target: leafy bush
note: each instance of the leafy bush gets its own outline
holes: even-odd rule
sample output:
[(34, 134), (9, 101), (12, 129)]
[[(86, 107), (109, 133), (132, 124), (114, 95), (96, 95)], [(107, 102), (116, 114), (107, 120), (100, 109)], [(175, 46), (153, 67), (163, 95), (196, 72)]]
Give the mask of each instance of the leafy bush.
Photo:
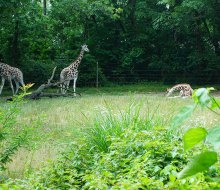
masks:
[[(189, 160), (189, 154), (184, 154), (184, 150), (180, 139), (175, 137), (171, 140), (166, 135), (166, 129), (158, 127), (153, 130), (136, 132), (131, 129), (126, 129), (124, 133), (117, 137), (111, 139), (112, 143), (107, 153), (90, 150), (86, 144), (83, 145), (71, 144), (71, 149), (60, 158), (59, 161), (37, 173), (31, 176), (26, 180), (12, 181), (7, 184), (10, 189), (16, 188), (21, 189), (173, 189), (191, 189), (195, 188), (202, 189), (210, 189), (210, 187), (218, 187), (218, 183), (210, 181), (209, 178), (202, 174), (197, 175), (186, 180), (181, 180), (177, 179), (177, 174)], [(211, 173), (207, 173), (206, 175), (211, 175)]]
[(148, 131), (144, 130), (139, 132), (135, 132), (131, 129), (127, 129), (121, 136), (113, 139), (108, 153), (100, 156), (96, 158), (93, 166), (91, 172), (87, 174), (84, 178), (86, 181), (84, 188), (87, 189), (91, 188), (104, 189), (114, 188), (119, 189), (142, 189), (146, 188), (153, 189), (162, 189), (169, 180), (169, 177), (174, 175), (183, 164), (187, 162), (186, 156), (183, 155), (183, 150), (179, 144), (180, 143), (178, 139), (173, 140), (172, 145), (169, 139), (167, 139), (165, 134), (166, 132), (163, 128), (154, 128), (154, 131)]
[(0, 110), (0, 170), (1, 170), (5, 169), (5, 165), (10, 161), (12, 156), (18, 149), (20, 147), (26, 143), (27, 131), (17, 126), (16, 125), (16, 117), (20, 110), (19, 108), (22, 103), (22, 101), (23, 93), (22, 95), (15, 97), (12, 102), (8, 102), (6, 105), (1, 107)]

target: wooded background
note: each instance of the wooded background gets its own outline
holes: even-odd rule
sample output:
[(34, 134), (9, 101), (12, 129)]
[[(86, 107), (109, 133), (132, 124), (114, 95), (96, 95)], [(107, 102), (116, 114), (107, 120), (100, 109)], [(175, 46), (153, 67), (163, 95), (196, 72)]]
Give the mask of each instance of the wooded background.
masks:
[(79, 68), (79, 77), (77, 85), (85, 86), (94, 86), (96, 81), (96, 64), (99, 63), (99, 78), (101, 86), (113, 83), (135, 83), (145, 81), (159, 81), (167, 84), (183, 82), (193, 84), (220, 84), (220, 1), (216, 0), (41, 0), (0, 0), (0, 60), (8, 64), (18, 67), (23, 71), (25, 83), (29, 82), (40, 83), (46, 81), (51, 74), (53, 68), (57, 66), (57, 74), (55, 78), (58, 80), (60, 70), (70, 64), (78, 55), (82, 44), (87, 44), (90, 50), (85, 56)]

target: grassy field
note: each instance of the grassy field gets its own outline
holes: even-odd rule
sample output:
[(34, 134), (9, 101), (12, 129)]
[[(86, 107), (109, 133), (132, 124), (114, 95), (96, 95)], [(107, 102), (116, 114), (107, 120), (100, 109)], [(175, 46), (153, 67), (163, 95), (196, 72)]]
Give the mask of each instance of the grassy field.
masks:
[[(168, 127), (173, 116), (178, 112), (181, 107), (192, 103), (192, 99), (169, 99), (164, 96), (164, 91), (167, 86), (162, 86), (159, 84), (153, 84), (149, 85), (118, 86), (114, 88), (101, 88), (97, 89), (93, 88), (87, 88), (79, 89), (82, 96), (74, 98), (64, 98), (44, 99), (32, 101), (27, 101), (22, 105), (21, 110), (17, 118), (17, 125), (23, 124), (36, 127), (36, 128), (32, 145), (29, 150), (22, 148), (14, 156), (12, 162), (8, 164), (7, 174), (11, 177), (18, 178), (22, 177), (26, 173), (41, 168), (50, 160), (55, 160), (59, 154), (59, 152), (64, 150), (66, 145), (73, 141), (80, 143), (81, 136), (81, 132), (86, 131), (89, 127), (93, 127), (95, 121), (100, 117), (110, 111), (116, 117), (122, 112), (131, 111), (136, 106), (140, 106), (140, 115), (144, 118), (152, 119), (155, 125), (160, 125), (166, 127)], [(219, 123), (216, 116), (211, 111), (197, 109), (191, 118), (182, 126), (183, 132), (190, 127), (197, 126), (209, 127)], [(3, 105), (4, 98), (1, 99)]]

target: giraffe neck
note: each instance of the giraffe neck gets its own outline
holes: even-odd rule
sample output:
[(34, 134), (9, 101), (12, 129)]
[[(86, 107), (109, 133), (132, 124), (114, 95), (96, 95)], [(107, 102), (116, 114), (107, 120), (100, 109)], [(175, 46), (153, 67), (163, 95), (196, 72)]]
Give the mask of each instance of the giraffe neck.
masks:
[(84, 54), (84, 50), (82, 48), (81, 51), (78, 57), (70, 66), (70, 68), (75, 69), (77, 69), (82, 59)]

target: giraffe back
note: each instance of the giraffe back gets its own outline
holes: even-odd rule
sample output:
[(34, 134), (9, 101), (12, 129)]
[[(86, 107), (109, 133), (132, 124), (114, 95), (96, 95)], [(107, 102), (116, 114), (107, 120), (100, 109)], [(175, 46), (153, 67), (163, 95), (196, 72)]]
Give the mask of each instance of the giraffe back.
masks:
[(0, 63), (0, 76), (4, 77), (6, 79), (10, 79), (8, 78), (14, 79), (19, 81), (22, 80), (23, 82), (23, 74), (20, 69), (16, 68), (17, 67), (12, 67), (9, 65), (4, 63)]
[(180, 96), (184, 97), (187, 96), (192, 96), (193, 90), (189, 84), (178, 84), (172, 87), (172, 88), (167, 90), (168, 94), (166, 95), (169, 96), (175, 92), (178, 91), (180, 92)]
[(0, 63), (0, 75), (3, 76), (3, 77), (8, 75), (9, 74), (8, 69), (8, 67), (9, 65), (2, 63)]

